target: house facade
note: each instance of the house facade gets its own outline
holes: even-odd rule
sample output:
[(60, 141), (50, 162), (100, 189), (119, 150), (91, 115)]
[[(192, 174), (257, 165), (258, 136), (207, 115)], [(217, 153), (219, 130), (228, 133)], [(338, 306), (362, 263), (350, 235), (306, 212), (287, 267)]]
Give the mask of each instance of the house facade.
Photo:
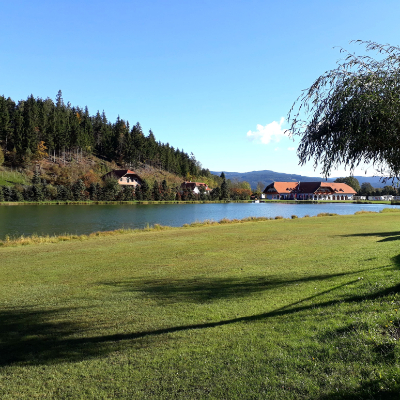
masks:
[(273, 182), (264, 189), (263, 198), (281, 200), (353, 200), (356, 193), (356, 191), (348, 185), (343, 183), (323, 182)]
[(181, 184), (181, 190), (182, 190), (186, 189), (191, 191), (194, 194), (200, 194), (201, 192), (201, 188), (204, 188), (204, 193), (208, 195), (209, 193), (210, 195), (211, 189), (207, 187), (207, 183), (186, 181)]
[(102, 177), (103, 180), (108, 179), (106, 178), (113, 179), (117, 179), (119, 185), (125, 185), (134, 186), (140, 185), (142, 184), (142, 180), (134, 171), (128, 170), (113, 170)]

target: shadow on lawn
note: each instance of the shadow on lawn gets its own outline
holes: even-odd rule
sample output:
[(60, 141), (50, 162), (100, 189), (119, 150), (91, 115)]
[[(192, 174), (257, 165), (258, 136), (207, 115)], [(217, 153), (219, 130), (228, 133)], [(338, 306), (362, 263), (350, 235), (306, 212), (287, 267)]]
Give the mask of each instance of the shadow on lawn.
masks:
[(32, 365), (74, 361), (79, 361), (83, 359), (97, 357), (110, 351), (108, 346), (78, 338), (71, 337), (74, 334), (82, 334), (86, 329), (82, 326), (73, 322), (68, 314), (74, 311), (74, 309), (64, 308), (42, 311), (36, 311), (12, 308), (0, 311), (0, 366), (15, 364)]
[(100, 282), (100, 284), (115, 287), (123, 291), (136, 292), (145, 296), (150, 296), (162, 302), (184, 302), (201, 303), (230, 298), (236, 298), (251, 296), (255, 293), (287, 286), (294, 286), (303, 283), (321, 281), (349, 275), (353, 275), (372, 270), (372, 268), (355, 271), (342, 273), (307, 276), (296, 279), (284, 279), (278, 276), (255, 276), (235, 278), (217, 278), (217, 277), (190, 279), (169, 279), (145, 280), (142, 278), (133, 278), (125, 281), (113, 282)]
[[(367, 300), (371, 300), (400, 291), (400, 284), (365, 295), (337, 297), (333, 300), (321, 302), (315, 301), (321, 296), (360, 281), (356, 278), (309, 297), (268, 312), (207, 323), (190, 324), (170, 327), (155, 330), (87, 337), (85, 333), (85, 327), (75, 322), (70, 322), (73, 314), (74, 309), (57, 309), (45, 311), (35, 311), (24, 309), (11, 309), (0, 312), (0, 366), (15, 364), (31, 365), (78, 361), (88, 358), (100, 357), (115, 350), (115, 342), (145, 338), (147, 340), (165, 334), (188, 330), (213, 328), (236, 323), (251, 322), (307, 311), (316, 307), (321, 308), (327, 307), (342, 303), (354, 303)], [(212, 291), (223, 288), (230, 294), (234, 290), (264, 290), (269, 287), (265, 281), (252, 278), (241, 285), (237, 280), (229, 283), (225, 279), (212, 287)], [(349, 274), (336, 274), (328, 276), (322, 275), (284, 282), (277, 280), (270, 284), (276, 286), (295, 282), (326, 279)], [(182, 295), (188, 296), (185, 288)], [(204, 294), (198, 294), (199, 298), (204, 298)], [(139, 290), (137, 287), (130, 290)], [(73, 337), (74, 334), (82, 337)], [(199, 284), (198, 290), (202, 290)], [(157, 286), (157, 290), (162, 290)]]
[(340, 389), (336, 392), (323, 396), (318, 396), (318, 400), (398, 400), (399, 398), (400, 389), (399, 385), (395, 383), (393, 384), (394, 388), (390, 388), (384, 389), (381, 388), (382, 383), (378, 380), (369, 380), (361, 384), (359, 388), (352, 390), (348, 388)]
[(348, 235), (340, 235), (343, 237), (374, 237), (383, 238), (380, 240), (377, 241), (379, 242), (386, 242), (400, 240), (400, 231), (393, 231), (391, 232), (386, 232), (366, 233), (360, 233)]

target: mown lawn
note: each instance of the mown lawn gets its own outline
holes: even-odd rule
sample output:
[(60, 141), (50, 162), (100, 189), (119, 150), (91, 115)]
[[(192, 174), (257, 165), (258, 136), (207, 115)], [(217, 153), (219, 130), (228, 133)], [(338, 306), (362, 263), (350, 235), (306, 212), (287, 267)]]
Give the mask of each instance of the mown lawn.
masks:
[(242, 223), (133, 233), (75, 241), (0, 248), (0, 399), (114, 399), (206, 399), (398, 399), (400, 391), (399, 345), (400, 333), (400, 212)]

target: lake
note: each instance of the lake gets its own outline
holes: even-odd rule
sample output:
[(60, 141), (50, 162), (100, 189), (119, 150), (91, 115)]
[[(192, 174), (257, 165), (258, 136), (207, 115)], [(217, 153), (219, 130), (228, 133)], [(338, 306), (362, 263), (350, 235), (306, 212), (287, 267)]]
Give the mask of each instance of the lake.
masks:
[(321, 203), (315, 204), (259, 203), (232, 203), (200, 204), (156, 204), (146, 205), (132, 204), (100, 205), (44, 205), (0, 206), (0, 239), (4, 239), (7, 234), (11, 237), (28, 236), (35, 234), (42, 235), (79, 234), (87, 234), (98, 231), (113, 230), (121, 228), (142, 228), (148, 225), (158, 224), (177, 227), (187, 223), (198, 221), (211, 220), (218, 221), (224, 218), (233, 219), (240, 219), (251, 216), (260, 217), (270, 217), (281, 216), (289, 219), (293, 214), (302, 217), (308, 214), (312, 216), (325, 212), (341, 214), (353, 214), (358, 210), (379, 211), (386, 207), (395, 208), (400, 207), (382, 204)]

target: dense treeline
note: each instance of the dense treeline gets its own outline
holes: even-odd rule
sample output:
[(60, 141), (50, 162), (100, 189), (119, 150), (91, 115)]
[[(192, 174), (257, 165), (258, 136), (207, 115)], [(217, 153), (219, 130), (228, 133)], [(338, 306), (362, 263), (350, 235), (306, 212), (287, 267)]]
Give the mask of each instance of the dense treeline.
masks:
[(151, 129), (146, 137), (139, 123), (130, 128), (129, 122), (118, 117), (115, 123), (111, 123), (107, 118), (104, 112), (97, 111), (96, 115), (90, 115), (87, 107), (83, 108), (64, 103), (60, 90), (57, 95), (55, 103), (49, 98), (45, 99), (29, 97), (16, 103), (11, 99), (0, 95), (0, 146), (3, 150), (5, 162), (11, 165), (19, 165), (41, 159), (45, 156), (64, 157), (74, 153), (76, 156), (93, 154), (99, 157), (125, 166), (134, 168), (141, 163), (151, 165), (184, 177), (210, 174), (208, 170), (201, 170), (201, 165), (196, 160), (193, 154), (189, 155), (183, 151), (157, 141)]
[(152, 184), (143, 178), (141, 185), (133, 186), (125, 185), (121, 187), (116, 179), (108, 178), (105, 181), (97, 182), (79, 179), (73, 183), (59, 184), (52, 184), (41, 178), (40, 173), (36, 171), (33, 177), (30, 185), (0, 186), (0, 202), (21, 202), (26, 201), (30, 202), (51, 201), (140, 201), (144, 200), (159, 201), (201, 201), (210, 200), (214, 201), (223, 200), (246, 200), (250, 199), (251, 191), (248, 183), (240, 182), (242, 183), (227, 181), (223, 176), (221, 185), (214, 188), (209, 195), (207, 194), (205, 188), (201, 186), (199, 194), (193, 193), (193, 191), (179, 186), (169, 186), (165, 179), (160, 184), (156, 179)]

